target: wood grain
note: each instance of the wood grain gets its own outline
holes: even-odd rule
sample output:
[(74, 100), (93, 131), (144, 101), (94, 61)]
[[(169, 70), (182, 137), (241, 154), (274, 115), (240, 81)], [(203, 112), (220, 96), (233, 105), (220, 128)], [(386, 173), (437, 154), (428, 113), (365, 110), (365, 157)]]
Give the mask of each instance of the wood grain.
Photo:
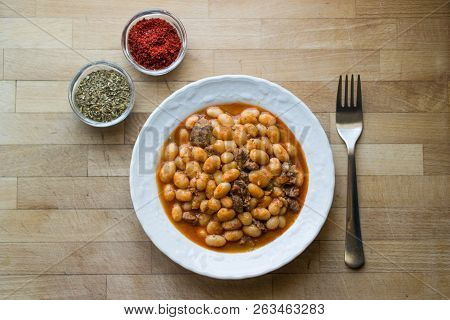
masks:
[(449, 277), (447, 273), (416, 273), (412, 274), (400, 273), (338, 273), (334, 274), (283, 275), (274, 275), (273, 288), (273, 299), (289, 299), (293, 297), (297, 299), (379, 299), (381, 296), (384, 299), (446, 299), (450, 293), (450, 289), (448, 285)]
[[(86, 16), (97, 17), (101, 16), (114, 17), (124, 17), (129, 19), (138, 12), (148, 9), (149, 5), (147, 1), (143, 0), (137, 0), (127, 3), (120, 1), (115, 1), (112, 3), (108, 0), (91, 1), (89, 0), (80, 0), (75, 2), (68, 0), (36, 0), (36, 15), (47, 17), (53, 16), (62, 17), (75, 17)], [(163, 8), (178, 15), (183, 18), (204, 17), (208, 15), (208, 0), (200, 0), (189, 2), (170, 0), (158, 0), (152, 2), (150, 7), (155, 8)]]
[(0, 224), (2, 227), (0, 234), (0, 242), (6, 243), (11, 242), (56, 242), (61, 243), (68, 242), (91, 241), (96, 242), (101, 241), (105, 242), (126, 241), (149, 241), (147, 236), (143, 231), (141, 226), (133, 210), (127, 210), (112, 209), (108, 210), (0, 210)]
[[(450, 256), (448, 253), (450, 248), (450, 244), (449, 240), (434, 239), (436, 240), (393, 241), (388, 240), (370, 241), (365, 241), (365, 250), (366, 262), (362, 270), (364, 272), (389, 272), (401, 271), (438, 272), (440, 271), (445, 272), (450, 267)], [(342, 255), (344, 248), (344, 241), (320, 241), (320, 268), (321, 272), (354, 272), (342, 263)]]
[(385, 17), (394, 16), (404, 16), (421, 17), (431, 13), (434, 15), (449, 15), (449, 9), (446, 5), (446, 1), (440, 0), (432, 0), (424, 2), (419, 0), (402, 0), (393, 2), (389, 1), (367, 0), (356, 0), (356, 16), (370, 16), (368, 17), (379, 16)]
[(423, 146), (424, 152), (424, 174), (429, 175), (450, 175), (450, 145), (445, 143), (440, 145), (439, 144), (425, 145)]
[(15, 209), (17, 206), (17, 178), (0, 178), (0, 209)]
[[(151, 6), (164, 8), (181, 19), (188, 33), (188, 53), (179, 67), (167, 75), (156, 78), (138, 73), (123, 56), (120, 39), (123, 26), (136, 12), (150, 8), (148, 1), (92, 0), (1, 0), (0, 8), (0, 298), (17, 299), (414, 299), (446, 299), (450, 296), (449, 133), (450, 88), (449, 75), (449, 4), (444, 0), (335, 0), (238, 0), (152, 1)], [(195, 275), (175, 264), (152, 244), (140, 225), (131, 204), (128, 176), (132, 147), (144, 122), (160, 103), (177, 89), (202, 78), (221, 74), (249, 74), (275, 81), (292, 92), (307, 104), (320, 121), (331, 143), (336, 169), (336, 183), (333, 207), (320, 234), (301, 255), (285, 266), (265, 276), (241, 281), (221, 281)], [(366, 266), (358, 271), (347, 270), (343, 262), (344, 229), (346, 210), (346, 150), (335, 128), (335, 102), (338, 75), (361, 74), (363, 82), (364, 131), (357, 147), (357, 160), (361, 222), (366, 254)], [(68, 84), (76, 71), (88, 61), (107, 60), (124, 67), (135, 81), (136, 101), (132, 114), (120, 125), (107, 129), (92, 128), (80, 122), (73, 113), (67, 99)]]
[(22, 15), (28, 16), (26, 17), (34, 16), (36, 12), (36, 6), (35, 0), (3, 0), (0, 6), (0, 17), (19, 17)]
[(0, 276), (0, 296), (3, 299), (55, 299), (59, 300), (68, 299), (72, 300), (77, 299), (87, 300), (102, 299), (106, 299), (106, 276), (102, 275), (71, 275), (67, 276), (57, 275), (27, 276), (14, 276)]
[(132, 146), (130, 145), (113, 145), (103, 146), (92, 145), (89, 147), (88, 168), (88, 176), (129, 176), (129, 165), (131, 160)]
[[(368, 207), (421, 208), (448, 208), (449, 204), (448, 191), (448, 186), (449, 180), (448, 176), (359, 176), (358, 181), (359, 203), (360, 207)], [(333, 207), (345, 207), (346, 203), (346, 177), (337, 175)]]
[[(364, 97), (364, 113), (387, 113), (444, 112), (448, 112), (447, 83), (442, 81), (366, 81), (363, 79), (362, 89)], [(296, 81), (294, 82), (280, 82), (280, 84), (301, 98), (313, 112), (329, 112), (333, 111), (333, 102), (336, 98), (336, 82), (314, 82)]]
[(115, 208), (120, 209), (132, 207), (129, 191), (129, 182), (127, 178), (119, 177), (76, 177), (72, 178), (68, 177), (60, 178), (44, 177), (46, 178), (18, 178), (18, 208), (23, 209), (109, 209)]
[(64, 112), (72, 112), (67, 95), (69, 84), (67, 81), (17, 81), (16, 112), (34, 112), (32, 113), (41, 112), (51, 113)]
[(48, 274), (151, 274), (151, 247), (149, 242), (67, 242), (65, 243), (18, 243), (0, 244), (0, 252), (2, 252), (0, 267), (0, 274), (8, 275), (13, 274), (39, 274), (43, 273)]
[[(370, 80), (378, 77), (380, 65), (380, 57), (379, 52), (368, 53), (367, 51), (359, 50), (249, 50), (216, 50), (214, 57), (214, 70), (216, 74), (225, 74), (230, 73), (239, 74), (243, 73), (276, 81), (329, 81), (337, 76), (336, 75), (348, 72), (359, 73), (365, 79)], [(341, 61), (337, 65), (335, 61)]]
[(16, 88), (16, 83), (13, 81), (0, 81), (0, 93), (1, 91), (0, 100), (0, 113), (3, 112), (14, 112), (15, 110)]
[(113, 275), (108, 276), (107, 299), (118, 299), (119, 297), (123, 299), (272, 299), (272, 279), (270, 275), (247, 280), (233, 281), (214, 280), (209, 278), (191, 275), (152, 275), (148, 276), (134, 275)]
[[(438, 239), (447, 239), (450, 228), (450, 218), (448, 211), (438, 208), (361, 208), (360, 212), (363, 240), (415, 240)], [(345, 222), (346, 208), (332, 208), (325, 224), (318, 237), (319, 240), (344, 240), (345, 230)]]
[(10, 176), (14, 177), (25, 176), (87, 176), (88, 151), (88, 147), (81, 145), (0, 145), (0, 152), (2, 155), (2, 161), (3, 165), (0, 168), (0, 176)]
[[(402, 144), (403, 145), (389, 144), (359, 144), (357, 147), (356, 158), (358, 169), (358, 175), (380, 176), (385, 175), (423, 175), (423, 160), (422, 145)], [(347, 161), (348, 155), (345, 145), (332, 145), (335, 168), (336, 175), (347, 175)], [(389, 166), (385, 165), (389, 162)]]
[(78, 119), (75, 114), (68, 114), (60, 113), (56, 114), (46, 113), (35, 113), (31, 114), (17, 113), (4, 113), (0, 118), (0, 126), (4, 132), (8, 132), (8, 135), (0, 135), (0, 144), (8, 145), (13, 144), (101, 144), (105, 143), (110, 144), (118, 144), (123, 143), (123, 124), (112, 127), (98, 130), (83, 123)]
[(224, 2), (219, 0), (209, 0), (209, 15), (213, 18), (227, 18), (231, 16), (237, 18), (269, 18), (273, 17), (282, 18), (345, 18), (354, 17), (355, 13), (355, 4), (353, 0), (339, 0), (331, 2), (324, 0), (302, 0), (298, 1), (292, 0), (285, 1), (273, 0), (265, 1), (263, 6), (258, 0), (239, 1), (237, 0), (232, 0)]
[[(364, 115), (363, 119), (364, 123), (364, 129), (358, 143), (382, 143), (405, 144), (413, 143), (428, 144), (444, 144), (448, 142), (448, 134), (449, 120), (448, 113), (418, 113), (398, 114), (373, 113)], [(331, 143), (343, 143), (336, 130), (330, 130)], [(330, 114), (330, 127), (335, 129), (335, 114)]]
[(2, 31), (2, 37), (0, 40), (0, 47), (5, 48), (65, 48), (66, 45), (71, 46), (72, 42), (72, 23), (71, 19), (51, 18), (35, 18), (27, 20), (22, 18), (0, 18), (0, 28)]

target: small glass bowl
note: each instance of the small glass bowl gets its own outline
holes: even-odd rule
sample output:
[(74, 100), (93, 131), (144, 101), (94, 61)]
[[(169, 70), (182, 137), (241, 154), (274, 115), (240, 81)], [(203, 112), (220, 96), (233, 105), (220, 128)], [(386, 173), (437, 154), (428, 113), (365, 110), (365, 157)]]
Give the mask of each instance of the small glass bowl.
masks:
[[(187, 51), (187, 36), (186, 31), (181, 21), (169, 12), (161, 9), (152, 9), (140, 12), (131, 18), (124, 28), (122, 34), (122, 51), (129, 62), (139, 71), (147, 75), (158, 76), (166, 74), (175, 69), (182, 61)], [(174, 62), (166, 68), (154, 70), (152, 69), (148, 69), (140, 65), (135, 61), (130, 52), (128, 46), (128, 34), (131, 28), (139, 21), (145, 19), (150, 19), (153, 18), (159, 18), (164, 20), (171, 24), (176, 29), (182, 45), (178, 56)]]
[[(88, 64), (82, 67), (75, 75), (70, 83), (69, 87), (68, 98), (71, 106), (75, 114), (85, 123), (94, 127), (109, 127), (117, 124), (124, 120), (128, 116), (132, 110), (134, 106), (135, 100), (135, 87), (133, 82), (131, 78), (127, 72), (122, 68), (112, 63), (105, 61), (96, 61)], [(75, 96), (78, 86), (83, 79), (91, 73), (98, 70), (113, 70), (124, 76), (126, 78), (131, 91), (130, 101), (125, 111), (118, 117), (108, 122), (99, 122), (87, 117), (81, 113), (75, 102)]]

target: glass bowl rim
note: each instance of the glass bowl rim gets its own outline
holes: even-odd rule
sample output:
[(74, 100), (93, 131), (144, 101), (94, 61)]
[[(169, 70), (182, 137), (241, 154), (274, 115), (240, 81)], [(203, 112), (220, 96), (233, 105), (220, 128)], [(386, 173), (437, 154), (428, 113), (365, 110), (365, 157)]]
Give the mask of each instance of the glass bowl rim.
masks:
[[(116, 64), (103, 60), (98, 61), (90, 62), (80, 68), (76, 73), (71, 80), (69, 84), (68, 96), (69, 102), (73, 111), (77, 115), (80, 120), (89, 125), (95, 127), (110, 127), (115, 125), (123, 121), (131, 112), (134, 106), (135, 102), (135, 88), (133, 80), (130, 76), (123, 68)], [(75, 89), (75, 85), (85, 72), (92, 68), (96, 67), (99, 66), (105, 66), (114, 70), (125, 77), (130, 87), (131, 93), (130, 100), (127, 107), (123, 113), (118, 117), (108, 122), (100, 122), (89, 118), (82, 114), (76, 104), (74, 99)], [(85, 76), (91, 73), (89, 71)]]
[[(149, 75), (154, 76), (158, 76), (166, 74), (175, 69), (181, 62), (184, 58), (186, 54), (188, 48), (187, 43), (187, 35), (186, 30), (181, 20), (174, 15), (168, 11), (157, 8), (141, 11), (136, 14), (128, 21), (123, 29), (122, 34), (121, 43), (122, 47), (122, 51), (128, 61), (132, 64), (134, 68), (143, 73)], [(129, 30), (130, 26), (136, 21), (147, 17), (152, 15), (159, 15), (166, 16), (173, 20), (175, 23), (168, 21), (178, 31), (180, 31), (181, 49), (179, 54), (177, 58), (167, 67), (163, 69), (159, 69), (155, 70), (147, 69), (136, 62), (131, 55), (128, 48), (127, 37)]]

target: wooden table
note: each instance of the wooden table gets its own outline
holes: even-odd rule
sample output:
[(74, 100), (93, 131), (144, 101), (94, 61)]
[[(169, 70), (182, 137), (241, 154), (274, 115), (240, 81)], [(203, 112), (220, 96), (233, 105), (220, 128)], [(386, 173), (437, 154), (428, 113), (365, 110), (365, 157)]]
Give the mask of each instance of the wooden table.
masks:
[[(416, 1), (342, 0), (263, 0), (132, 1), (52, 0), (0, 0), (0, 297), (42, 299), (151, 299), (170, 298), (323, 299), (393, 298), (397, 299), (446, 298), (450, 297), (449, 138), (449, 81), (449, 4), (443, 0)], [(337, 180), (335, 197), (329, 220), (319, 236), (301, 256), (287, 266), (259, 278), (241, 281), (217, 281), (195, 275), (173, 264), (151, 244), (135, 217), (129, 195), (128, 172), (131, 150), (141, 125), (156, 106), (173, 91), (192, 81), (208, 76), (234, 73), (255, 75), (281, 84), (305, 101), (320, 120), (329, 135), (335, 157)], [(357, 149), (360, 201), (367, 262), (361, 271), (348, 270), (343, 264), (343, 231), (346, 200), (346, 156), (344, 147), (335, 130), (334, 103), (338, 74), (359, 73), (363, 78), (364, 131)], [(67, 83), (77, 70), (89, 60), (110, 60), (124, 66), (132, 75), (140, 93), (133, 113), (123, 124), (104, 130), (87, 127), (74, 116), (67, 101)], [(125, 22), (135, 13), (148, 7), (162, 7), (179, 16), (187, 28), (190, 50), (181, 66), (167, 76), (156, 79), (134, 72), (121, 53), (120, 36)]]

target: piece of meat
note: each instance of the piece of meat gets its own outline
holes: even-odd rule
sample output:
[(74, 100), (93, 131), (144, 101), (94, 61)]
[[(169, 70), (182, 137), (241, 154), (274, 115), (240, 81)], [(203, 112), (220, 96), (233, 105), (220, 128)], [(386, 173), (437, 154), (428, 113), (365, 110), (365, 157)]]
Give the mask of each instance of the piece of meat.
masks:
[(212, 138), (212, 131), (213, 129), (208, 120), (204, 119), (200, 119), (194, 126), (190, 134), (190, 141), (193, 146), (196, 146), (204, 148), (211, 144)]
[(243, 199), (239, 196), (237, 195), (233, 195), (232, 193), (231, 197), (233, 204), (233, 209), (235, 212), (240, 213), (244, 212), (244, 203)]
[(263, 232), (266, 232), (267, 230), (267, 229), (264, 223), (262, 223), (262, 222), (255, 219), (253, 219), (253, 224), (259, 229)]
[(240, 179), (242, 179), (245, 183), (247, 185), (250, 183), (249, 178), (249, 174), (247, 172), (243, 171), (241, 171), (240, 175)]
[(246, 245), (252, 247), (256, 246), (255, 245), (255, 244), (252, 238), (248, 236), (243, 236), (239, 242), (240, 245)]
[(242, 147), (242, 148), (237, 149), (234, 156), (235, 156), (235, 159), (239, 167), (242, 168), (248, 159), (249, 155), (249, 153), (247, 149)]
[(232, 200), (233, 200), (233, 208), (236, 212), (241, 213), (248, 209), (250, 198), (249, 192), (248, 192), (246, 183), (241, 179), (238, 179), (233, 182), (233, 185), (230, 192)]
[(287, 198), (288, 206), (288, 208), (289, 210), (294, 212), (297, 213), (300, 211), (300, 206), (297, 200), (289, 198)]
[(244, 170), (251, 171), (257, 170), (259, 169), (259, 165), (255, 162), (250, 160), (247, 160), (242, 167)]
[(297, 186), (293, 185), (286, 184), (282, 186), (283, 191), (284, 191), (286, 196), (293, 198), (297, 198), (300, 194), (300, 190)]
[(283, 184), (294, 184), (296, 183), (297, 175), (298, 174), (297, 169), (295, 165), (291, 165), (287, 162), (282, 163), (282, 173), (281, 173), (279, 181)]
[(198, 219), (195, 215), (190, 212), (186, 211), (187, 212), (183, 212), (182, 217), (182, 218), (184, 221), (195, 225), (196, 224), (197, 224)]

